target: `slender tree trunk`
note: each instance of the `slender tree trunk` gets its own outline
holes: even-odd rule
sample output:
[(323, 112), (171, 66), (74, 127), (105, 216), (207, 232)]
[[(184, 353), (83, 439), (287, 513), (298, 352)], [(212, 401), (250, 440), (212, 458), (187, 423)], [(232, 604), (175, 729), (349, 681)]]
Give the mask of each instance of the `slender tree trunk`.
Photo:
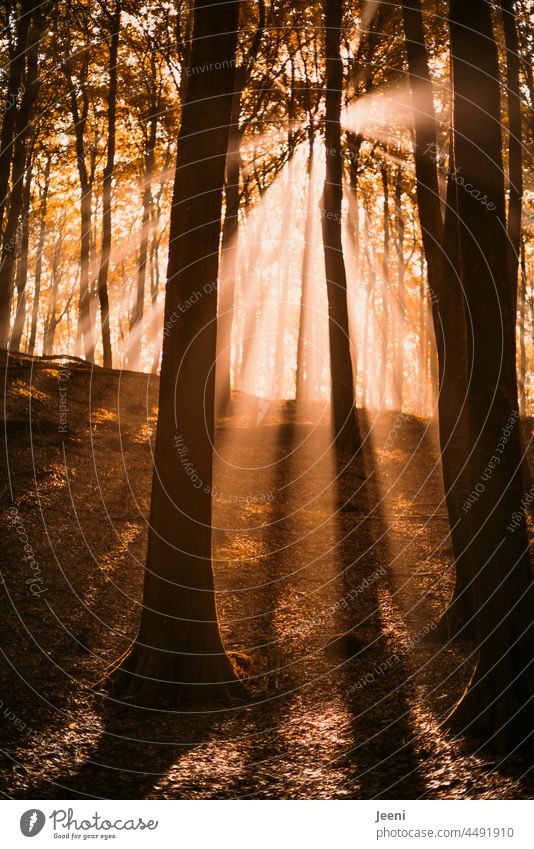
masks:
[(457, 191), (461, 277), (470, 318), (468, 348), (470, 381), (467, 390), (471, 455), (469, 467), (471, 492), (469, 518), (478, 659), (475, 671), (463, 698), (449, 717), (449, 724), (456, 730), (503, 749), (523, 740), (533, 730), (532, 701), (534, 696), (532, 571), (524, 510), (520, 435), (515, 356), (516, 352), (514, 300), (509, 283), (501, 130), (498, 56), (492, 30), (490, 6), (483, 0), (450, 0), (450, 23), (454, 102), (454, 141), (455, 163), (465, 182)]
[(37, 252), (35, 270), (35, 278), (31, 317), (31, 328), (28, 349), (28, 353), (33, 356), (35, 349), (39, 308), (44, 245), (45, 245), (47, 207), (50, 177), (51, 161), (51, 156), (48, 155), (45, 167), (43, 188), (41, 198), (40, 215), (39, 234), (37, 244)]
[(527, 299), (527, 283), (525, 253), (525, 243), (523, 238), (520, 246), (521, 264), (521, 280), (519, 310), (520, 332), (520, 376), (519, 387), (520, 413), (522, 418), (526, 417), (527, 413), (526, 391), (527, 359), (525, 327), (526, 323)]
[(314, 138), (313, 127), (309, 129), (309, 147), (307, 169), (306, 198), (306, 206), (304, 230), (304, 239), (301, 280), (301, 295), (299, 315), (299, 325), (297, 347), (296, 394), (296, 403), (301, 403), (309, 400), (309, 384), (310, 378), (309, 369), (310, 365), (309, 360), (310, 349), (308, 336), (310, 325), (310, 290), (312, 282), (312, 271), (313, 203), (313, 172)]
[[(434, 338), (438, 354), (439, 388), (438, 402), (440, 443), (445, 495), (456, 567), (456, 586), (451, 605), (434, 635), (446, 638), (456, 637), (472, 618), (472, 600), (465, 587), (469, 585), (469, 570), (461, 565), (466, 557), (467, 538), (462, 507), (469, 492), (467, 473), (468, 444), (466, 396), (467, 388), (467, 348), (463, 294), (459, 277), (457, 239), (455, 165), (451, 146), (445, 225), (442, 218), (437, 166), (441, 166), (442, 158), (437, 146), (436, 125), (432, 85), (428, 65), (420, 0), (403, 0), (402, 7), (415, 125), (415, 145), (416, 191), (428, 280), (433, 326), (428, 328)], [(428, 338), (432, 384), (436, 382), (432, 339)]]
[(144, 316), (146, 281), (146, 273), (151, 222), (152, 192), (152, 185), (154, 177), (158, 119), (158, 107), (157, 100), (152, 100), (147, 142), (145, 153), (142, 202), (142, 222), (137, 274), (136, 296), (130, 328), (130, 338), (128, 348), (128, 363), (130, 368), (136, 369), (140, 368), (140, 359), (142, 344), (142, 327)]
[(238, 253), (240, 186), (240, 150), (242, 135), (239, 126), (241, 91), (234, 92), (226, 168), (225, 191), (225, 208), (221, 252), (221, 282), (218, 311), (216, 382), (216, 412), (218, 416), (226, 412), (231, 396), (231, 351)]
[(361, 443), (355, 408), (354, 390), (355, 378), (352, 365), (349, 331), (346, 271), (343, 257), (341, 227), (342, 203), (342, 171), (341, 128), (340, 124), (343, 68), (340, 52), (341, 28), (343, 1), (339, 0), (325, 0), (326, 6), (326, 107), (325, 126), (326, 172), (321, 212), (328, 302), (332, 417), (336, 447), (352, 452), (359, 450)]
[(109, 309), (108, 278), (111, 252), (112, 232), (112, 212), (111, 205), (115, 158), (116, 134), (116, 115), (118, 52), (120, 31), (121, 5), (121, 0), (115, 0), (115, 8), (111, 23), (112, 28), (109, 55), (109, 88), (107, 100), (108, 106), (108, 126), (107, 159), (103, 176), (102, 217), (102, 236), (100, 265), (97, 283), (102, 333), (103, 355), (103, 365), (107, 368), (112, 368), (112, 356)]
[(393, 384), (393, 405), (394, 409), (402, 410), (403, 402), (404, 356), (404, 344), (406, 301), (405, 285), (404, 242), (404, 232), (405, 228), (402, 201), (401, 167), (396, 171), (395, 188), (395, 222), (396, 242), (398, 261), (397, 265), (398, 307), (396, 326), (396, 357), (394, 365)]
[[(142, 619), (138, 638), (112, 674), (113, 690), (122, 697), (158, 708), (200, 700), (207, 703), (240, 689), (218, 629), (211, 557), (212, 453), (214, 430), (214, 366), (216, 350), (217, 283), (222, 209), (222, 194), (231, 110), (239, 5), (227, 0), (196, 0), (191, 65), (210, 69), (189, 79), (178, 141), (178, 155), (172, 207), (165, 313), (166, 326), (170, 328), (163, 339), (158, 420)], [(191, 304), (176, 322), (175, 313), (187, 301)], [(198, 298), (199, 281), (203, 281), (202, 292)]]
[(78, 107), (77, 94), (68, 63), (65, 69), (69, 90), (69, 98), (75, 136), (76, 157), (80, 187), (80, 276), (78, 310), (78, 325), (77, 338), (83, 341), (84, 356), (90, 362), (94, 362), (94, 350), (95, 346), (93, 324), (91, 312), (90, 269), (92, 236), (91, 232), (92, 220), (92, 170), (90, 175), (87, 167), (85, 133), (89, 108), (89, 98), (87, 88), (87, 80), (89, 68), (89, 58), (87, 52), (83, 58), (80, 87), (82, 99), (81, 112)]
[(22, 192), (22, 201), (20, 231), (20, 249), (15, 278), (15, 287), (17, 294), (17, 302), (14, 323), (10, 341), (10, 349), (14, 351), (20, 351), (26, 313), (26, 289), (28, 269), (29, 236), (30, 230), (29, 223), (31, 200), (32, 172), (32, 165), (31, 160), (26, 172), (26, 177)]
[(218, 299), (216, 372), (215, 401), (216, 417), (226, 412), (230, 401), (232, 384), (231, 376), (232, 332), (234, 318), (238, 251), (241, 157), (240, 150), (243, 133), (240, 123), (242, 94), (250, 75), (252, 64), (258, 53), (264, 32), (266, 15), (265, 0), (258, 0), (258, 23), (249, 52), (235, 73), (224, 190), (225, 196), (225, 210), (221, 250), (221, 280)]
[(43, 353), (45, 356), (53, 354), (55, 333), (58, 322), (57, 315), (57, 308), (59, 285), (61, 276), (60, 267), (60, 260), (62, 248), (62, 235), (60, 233), (55, 243), (51, 269), (50, 300), (44, 328), (43, 343)]
[(382, 164), (381, 173), (383, 192), (383, 252), (381, 290), (382, 305), (381, 310), (381, 353), (379, 383), (379, 405), (381, 409), (385, 406), (387, 387), (387, 375), (389, 344), (389, 300), (391, 288), (390, 273), (390, 230), (389, 207), (389, 174), (386, 166)]

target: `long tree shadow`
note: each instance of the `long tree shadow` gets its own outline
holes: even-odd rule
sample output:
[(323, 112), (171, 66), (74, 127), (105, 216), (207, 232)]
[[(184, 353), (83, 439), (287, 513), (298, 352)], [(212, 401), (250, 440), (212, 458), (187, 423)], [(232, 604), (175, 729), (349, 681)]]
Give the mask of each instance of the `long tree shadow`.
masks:
[[(208, 739), (219, 721), (211, 719), (209, 714), (161, 712), (161, 715), (137, 708), (117, 705), (108, 706), (104, 714), (104, 722), (96, 747), (90, 751), (78, 768), (71, 767), (52, 781), (44, 778), (40, 785), (32, 788), (27, 794), (27, 798), (68, 799), (76, 798), (127, 799), (143, 799), (162, 795), (153, 789), (164, 784), (171, 768), (179, 773), (181, 760)], [(184, 798), (189, 798), (189, 792), (184, 784)]]
[(336, 674), (342, 678), (343, 697), (351, 716), (352, 747), (343, 760), (354, 776), (357, 795), (361, 798), (417, 798), (424, 790), (416, 748), (416, 741), (410, 715), (414, 694), (406, 659), (396, 648), (394, 626), (388, 608), (391, 555), (388, 546), (388, 525), (384, 512), (383, 502), (369, 440), (369, 424), (365, 412), (360, 411), (359, 415), (364, 443), (362, 450), (354, 457), (338, 456), (336, 485), (340, 536), (338, 556), (343, 576), (343, 592), (338, 612), (341, 635), (330, 647), (331, 658), (337, 662)]

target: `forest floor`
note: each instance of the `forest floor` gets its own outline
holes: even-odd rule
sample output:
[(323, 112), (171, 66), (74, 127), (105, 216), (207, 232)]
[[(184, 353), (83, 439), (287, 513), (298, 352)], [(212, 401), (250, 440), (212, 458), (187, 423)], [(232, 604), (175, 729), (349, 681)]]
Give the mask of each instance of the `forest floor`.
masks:
[(3, 540), (0, 627), (0, 771), (3, 796), (19, 798), (534, 798), (532, 756), (490, 757), (447, 735), (440, 723), (467, 683), (472, 668), (473, 648), (468, 642), (443, 648), (431, 640), (434, 624), (450, 598), (453, 579), (435, 423), (390, 412), (375, 417), (359, 412), (366, 445), (359, 459), (342, 471), (335, 466), (320, 405), (308, 405), (308, 419), (297, 425), (291, 402), (251, 409), (237, 402), (234, 414), (217, 429), (214, 486), (214, 563), (219, 613), (227, 649), (246, 654), (251, 700), (196, 713), (127, 709), (95, 694), (94, 683), (135, 637), (140, 615), (158, 378), (91, 368), (75, 361), (17, 357), (3, 364), (5, 403), (0, 516)]

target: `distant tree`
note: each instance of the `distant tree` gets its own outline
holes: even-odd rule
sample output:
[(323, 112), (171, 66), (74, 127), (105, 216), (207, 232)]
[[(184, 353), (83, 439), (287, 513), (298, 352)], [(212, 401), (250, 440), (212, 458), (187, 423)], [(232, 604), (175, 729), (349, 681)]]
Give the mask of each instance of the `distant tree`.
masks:
[(47, 210), (50, 179), (51, 159), (51, 155), (47, 154), (43, 177), (43, 182), (40, 188), (39, 222), (37, 244), (34, 283), (34, 289), (31, 313), (31, 318), (30, 333), (28, 347), (28, 353), (33, 356), (34, 353), (37, 335), (37, 327), (41, 289), (41, 284), (43, 261), (43, 254), (45, 243)]
[(68, 88), (67, 96), (70, 108), (75, 139), (76, 160), (80, 190), (80, 277), (78, 307), (78, 337), (83, 341), (83, 354), (88, 361), (93, 362), (95, 354), (95, 337), (91, 305), (92, 295), (90, 285), (92, 236), (93, 194), (96, 151), (95, 147), (88, 144), (86, 131), (88, 126), (91, 99), (89, 88), (89, 75), (91, 52), (87, 46), (80, 53), (78, 73), (75, 77), (75, 57), (70, 53), (71, 47), (67, 44), (65, 49), (69, 52), (65, 60), (63, 68)]
[(258, 3), (258, 21), (249, 49), (236, 70), (233, 96), (225, 181), (225, 209), (222, 235), (221, 276), (221, 283), (219, 295), (218, 316), (216, 383), (216, 411), (220, 414), (224, 413), (230, 399), (231, 385), (231, 347), (236, 283), (239, 223), (241, 159), (241, 145), (246, 125), (241, 119), (242, 101), (245, 88), (250, 78), (265, 30), (265, 4), (263, 0)]
[(231, 0), (195, 0), (191, 66), (201, 70), (189, 78), (181, 122), (172, 208), (157, 432), (142, 616), (138, 638), (111, 673), (112, 691), (124, 699), (154, 706), (201, 700), (207, 702), (242, 690), (222, 643), (217, 620), (211, 558), (212, 461), (214, 426), (214, 369), (216, 346), (217, 287), (224, 176), (232, 102), (239, 5)]

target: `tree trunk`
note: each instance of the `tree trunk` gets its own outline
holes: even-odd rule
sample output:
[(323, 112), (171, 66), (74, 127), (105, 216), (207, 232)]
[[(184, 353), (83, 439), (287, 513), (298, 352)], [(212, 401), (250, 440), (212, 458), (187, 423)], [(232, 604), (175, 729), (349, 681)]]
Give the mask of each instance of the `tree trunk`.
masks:
[(307, 168), (306, 199), (306, 206), (301, 281), (301, 295), (299, 315), (299, 325), (297, 347), (296, 387), (296, 400), (298, 404), (309, 400), (310, 364), (310, 350), (312, 350), (308, 336), (311, 323), (310, 308), (310, 290), (312, 282), (313, 218), (313, 172), (314, 138), (313, 127), (310, 125), (309, 136), (309, 147)]
[(501, 7), (506, 49), (506, 73), (509, 142), (508, 149), (509, 171), (509, 198), (507, 227), (510, 275), (510, 282), (515, 303), (517, 287), (521, 234), (521, 213), (523, 190), (522, 159), (522, 129), (520, 75), (520, 59), (518, 35), (516, 25), (514, 0), (501, 0)]
[[(21, 7), (21, 13), (17, 20), (15, 45), (10, 59), (9, 70), (3, 113), (2, 127), (0, 135), (0, 231), (2, 230), (4, 214), (8, 199), (8, 192), (13, 154), (13, 139), (19, 100), (24, 96), (25, 88), (24, 80), (25, 64), (30, 28), (32, 22), (35, 0), (22, 0)], [(5, 305), (3, 297), (1, 304), (3, 313)]]
[(75, 136), (76, 157), (80, 187), (80, 276), (78, 310), (78, 338), (83, 340), (84, 356), (89, 362), (93, 362), (95, 345), (91, 309), (90, 275), (92, 208), (92, 193), (93, 171), (90, 176), (87, 168), (85, 134), (89, 108), (89, 98), (87, 90), (87, 79), (89, 67), (88, 52), (83, 57), (80, 86), (82, 98), (82, 109), (79, 111), (76, 90), (68, 64), (65, 69), (69, 90), (69, 98)]
[[(231, 110), (239, 5), (227, 0), (196, 0), (191, 65), (209, 69), (189, 79), (178, 143), (178, 155), (172, 206), (165, 316), (168, 333), (164, 332), (149, 534), (141, 627), (136, 641), (111, 674), (112, 691), (124, 698), (157, 708), (195, 701), (209, 702), (242, 691), (222, 644), (217, 619), (211, 557), (212, 463), (214, 427), (214, 367), (216, 348), (217, 286), (224, 175)], [(179, 310), (187, 302), (187, 311)]]
[(398, 260), (397, 284), (398, 290), (397, 304), (396, 337), (396, 356), (393, 373), (393, 409), (402, 410), (403, 400), (405, 316), (406, 310), (404, 247), (404, 215), (402, 207), (402, 197), (401, 170), (400, 165), (396, 172), (395, 187), (395, 222), (396, 244)]
[(111, 21), (112, 30), (109, 57), (108, 123), (107, 159), (103, 177), (102, 218), (102, 236), (100, 265), (97, 283), (101, 322), (103, 351), (103, 365), (107, 368), (112, 368), (112, 355), (110, 327), (108, 281), (112, 235), (112, 218), (111, 199), (115, 160), (116, 128), (117, 70), (121, 12), (121, 0), (115, 0), (115, 9)]
[(61, 276), (60, 267), (60, 261), (62, 246), (62, 234), (60, 233), (56, 241), (53, 254), (51, 272), (51, 293), (49, 306), (44, 328), (43, 339), (43, 353), (45, 356), (53, 354), (55, 333), (58, 322), (57, 313), (57, 306), (59, 285)]
[(326, 107), (325, 126), (326, 172), (321, 207), (322, 224), (328, 304), (332, 419), (336, 447), (342, 451), (357, 452), (361, 445), (354, 398), (355, 377), (352, 365), (349, 331), (346, 272), (343, 254), (341, 222), (342, 210), (342, 160), (340, 119), (343, 78), (343, 67), (340, 52), (341, 30), (343, 0), (325, 0), (326, 4)]
[[(5, 231), (3, 237), (0, 264), (0, 348), (7, 347), (16, 252), (17, 233), (23, 202), (23, 183), (26, 166), (27, 141), (31, 131), (30, 117), (39, 86), (38, 65), (38, 49), (43, 23), (42, 12), (32, 22), (31, 31), (27, 39), (27, 49), (20, 74), (15, 75), (20, 82), (22, 96), (18, 107), (14, 106), (4, 117), (4, 121), (14, 122), (11, 131), (12, 150), (9, 151), (9, 163), (4, 163), (7, 170), (7, 181), (3, 187), (3, 182), (6, 175), (2, 174), (1, 153), (0, 158), (0, 216), (1, 222), (3, 209), (7, 201), (6, 193), (9, 185), (9, 166), (11, 175), (11, 187), (9, 193), (9, 208)], [(29, 3), (27, 13), (30, 18), (33, 4)]]
[[(451, 607), (446, 612), (434, 636), (449, 638), (457, 636), (472, 616), (472, 609), (467, 593), (462, 591), (469, 582), (468, 575), (457, 575), (466, 554), (467, 541), (462, 507), (468, 494), (467, 467), (468, 447), (466, 402), (467, 380), (467, 353), (463, 294), (458, 272), (456, 202), (455, 165), (451, 147), (447, 193), (445, 226), (442, 219), (437, 166), (443, 160), (437, 146), (436, 125), (432, 85), (428, 65), (420, 0), (403, 0), (402, 7), (415, 125), (415, 140), (414, 147), (416, 178), (416, 190), (424, 253), (427, 265), (428, 286), (432, 311), (433, 334), (438, 354), (439, 390), (438, 400), (439, 432), (445, 495), (456, 567), (456, 586)], [(429, 355), (433, 358), (433, 343), (429, 338)], [(431, 359), (431, 379), (434, 384), (433, 364)]]
[(151, 110), (144, 162), (142, 205), (142, 222), (137, 272), (136, 296), (130, 328), (130, 336), (128, 346), (128, 368), (139, 369), (142, 344), (142, 327), (144, 314), (148, 249), (151, 226), (152, 186), (155, 167), (155, 154), (157, 137), (158, 115), (158, 102), (154, 99), (151, 104)]
[(452, 728), (503, 750), (523, 740), (533, 729), (531, 701), (534, 695), (532, 573), (523, 501), (521, 450), (515, 356), (516, 352), (514, 302), (509, 283), (502, 149), (498, 55), (492, 31), (490, 6), (483, 0), (451, 0), (449, 9), (453, 79), (455, 167), (463, 179), (457, 190), (459, 248), (461, 276), (469, 318), (468, 359), (470, 379), (467, 390), (471, 454), (469, 471), (471, 491), (469, 517), (478, 661), (465, 694), (447, 720)]
[(20, 249), (15, 278), (15, 287), (17, 294), (17, 302), (13, 328), (10, 341), (10, 350), (17, 351), (21, 350), (21, 343), (26, 314), (26, 290), (28, 267), (29, 233), (29, 223), (31, 200), (32, 172), (32, 163), (26, 168), (26, 177), (22, 192), (22, 200), (20, 230)]
[[(523, 238), (521, 241), (521, 282), (519, 307), (520, 335), (520, 379), (519, 383), (520, 407), (520, 413), (522, 418), (526, 417), (527, 413), (526, 385), (527, 365), (527, 358), (525, 333), (527, 302), (527, 282), (525, 252), (525, 243)], [(529, 462), (525, 457), (525, 462)]]
[(379, 382), (379, 405), (382, 410), (385, 405), (387, 386), (387, 376), (389, 341), (389, 299), (391, 288), (389, 263), (390, 265), (390, 230), (389, 207), (389, 176), (387, 166), (381, 165), (381, 175), (383, 190), (383, 253), (381, 287), (382, 302), (381, 311), (381, 352)]
[(47, 206), (49, 187), (51, 163), (51, 156), (48, 155), (45, 167), (43, 188), (41, 198), (40, 215), (39, 234), (37, 244), (37, 252), (35, 270), (34, 292), (32, 305), (31, 320), (31, 328), (28, 349), (29, 356), (33, 356), (35, 349), (37, 330), (37, 324), (39, 308), (42, 271), (42, 265), (46, 231), (46, 224)]
[(238, 253), (239, 212), (240, 192), (240, 150), (242, 135), (239, 126), (241, 91), (234, 92), (226, 168), (225, 191), (225, 210), (221, 250), (221, 280), (217, 322), (216, 395), (216, 412), (218, 416), (223, 415), (227, 409), (231, 396), (231, 351)]

